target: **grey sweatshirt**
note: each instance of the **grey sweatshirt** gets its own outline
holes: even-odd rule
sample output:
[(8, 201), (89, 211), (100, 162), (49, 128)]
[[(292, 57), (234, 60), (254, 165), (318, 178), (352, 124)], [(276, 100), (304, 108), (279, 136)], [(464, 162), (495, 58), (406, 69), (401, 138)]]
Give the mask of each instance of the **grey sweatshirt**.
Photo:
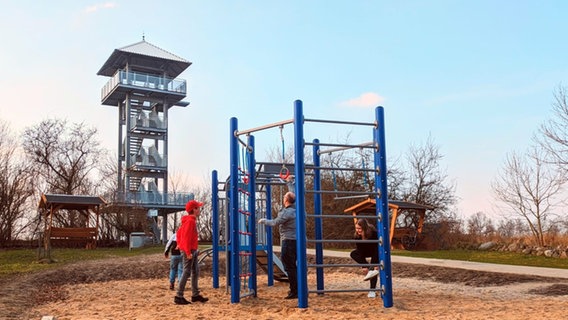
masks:
[(281, 241), (284, 240), (296, 240), (296, 212), (295, 205), (290, 205), (292, 206), (287, 207), (280, 211), (278, 215), (275, 219), (271, 220), (266, 220), (265, 224), (272, 227), (279, 226), (279, 229)]

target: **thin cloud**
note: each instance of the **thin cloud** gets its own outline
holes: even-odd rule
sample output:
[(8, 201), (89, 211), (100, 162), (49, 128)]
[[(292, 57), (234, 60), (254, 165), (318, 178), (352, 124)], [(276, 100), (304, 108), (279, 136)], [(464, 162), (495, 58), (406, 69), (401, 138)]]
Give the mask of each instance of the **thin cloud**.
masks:
[(108, 2), (104, 3), (98, 4), (85, 8), (84, 12), (87, 13), (92, 13), (96, 12), (100, 10), (109, 9), (115, 8), (117, 6), (116, 3), (112, 2)]
[(352, 107), (365, 108), (375, 107), (379, 105), (385, 101), (385, 98), (375, 93), (371, 92), (367, 92), (362, 94), (356, 98), (350, 99), (341, 103), (342, 106)]

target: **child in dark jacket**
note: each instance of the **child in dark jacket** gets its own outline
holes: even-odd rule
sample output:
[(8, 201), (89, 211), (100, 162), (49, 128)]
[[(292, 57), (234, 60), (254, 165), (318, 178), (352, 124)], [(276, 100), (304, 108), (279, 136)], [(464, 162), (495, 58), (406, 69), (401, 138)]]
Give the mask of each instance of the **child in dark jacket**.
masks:
[[(360, 264), (368, 264), (366, 258), (371, 257), (371, 264), (378, 264), (378, 242), (374, 243), (356, 243), (356, 249), (350, 253), (351, 258)], [(358, 219), (355, 225), (355, 239), (360, 240), (378, 240), (378, 234), (376, 228), (364, 219)], [(377, 283), (377, 277), (379, 273), (376, 267), (364, 267), (363, 270), (367, 272), (366, 276), (364, 278), (365, 281), (370, 280), (370, 289), (372, 289), (368, 294), (368, 298), (376, 298), (376, 293), (375, 291)]]
[(166, 245), (164, 254), (166, 258), (170, 258), (170, 270), (169, 274), (170, 290), (174, 290), (176, 277), (178, 278), (178, 283), (181, 278), (183, 270), (183, 262), (182, 258), (181, 253), (178, 247), (176, 237), (176, 233), (174, 233)]

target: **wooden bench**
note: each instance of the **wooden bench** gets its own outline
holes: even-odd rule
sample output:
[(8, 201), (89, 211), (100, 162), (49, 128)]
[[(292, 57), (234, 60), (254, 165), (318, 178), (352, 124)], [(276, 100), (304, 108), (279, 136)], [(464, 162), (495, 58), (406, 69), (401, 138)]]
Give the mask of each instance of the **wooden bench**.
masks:
[(96, 247), (97, 228), (60, 228), (52, 227), (49, 231), (50, 239), (77, 241), (86, 240), (86, 248), (89, 249)]

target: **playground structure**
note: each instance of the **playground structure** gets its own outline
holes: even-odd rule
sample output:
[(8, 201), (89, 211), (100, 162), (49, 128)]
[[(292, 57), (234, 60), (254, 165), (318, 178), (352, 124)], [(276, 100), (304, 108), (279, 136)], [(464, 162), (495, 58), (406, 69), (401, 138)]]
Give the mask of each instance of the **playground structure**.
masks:
[[(193, 193), (176, 191), (168, 192), (168, 121), (171, 107), (187, 107), (190, 103), (182, 100), (187, 96), (187, 80), (176, 78), (193, 63), (147, 42), (143, 38), (142, 41), (115, 50), (96, 74), (110, 78), (101, 90), (101, 104), (118, 108), (118, 169), (117, 192), (105, 196), (109, 203), (105, 210), (127, 210), (147, 217), (155, 242), (167, 242), (167, 214), (183, 211), (186, 202), (193, 199)], [(162, 217), (162, 227), (158, 227), (158, 217)]]
[[(326, 290), (324, 283), (324, 269), (331, 267), (354, 267), (379, 266), (380, 288), (375, 290), (380, 292), (384, 307), (393, 307), (389, 227), (389, 217), (387, 193), (386, 158), (383, 107), (376, 107), (374, 121), (369, 123), (304, 118), (302, 101), (298, 100), (294, 102), (294, 119), (287, 120), (247, 130), (239, 130), (237, 117), (230, 120), (230, 177), (223, 185), (227, 196), (221, 200), (217, 172), (213, 171), (212, 177), (213, 237), (213, 287), (218, 289), (219, 251), (225, 251), (227, 255), (227, 284), (231, 291), (231, 303), (239, 303), (240, 299), (249, 296), (257, 296), (257, 262), (268, 273), (268, 286), (273, 284), (274, 274), (281, 268), (271, 267), (278, 261), (272, 250), (272, 239), (271, 228), (257, 227), (258, 218), (272, 219), (272, 185), (284, 184), (283, 180), (293, 173), (295, 179), (294, 190), (296, 201), (297, 272), (298, 284), (298, 308), (308, 308), (308, 293), (354, 292), (371, 290), (358, 288)], [(373, 214), (363, 216), (376, 222), (379, 240), (324, 239), (322, 219), (353, 219), (350, 215), (323, 212), (323, 195), (345, 195), (351, 197), (370, 197), (377, 203)], [(283, 163), (277, 164), (257, 163), (255, 159), (255, 138), (251, 133), (292, 124), (294, 133), (294, 165)], [(351, 264), (343, 265), (323, 263), (323, 245), (329, 242), (377, 242), (379, 264)], [(305, 142), (304, 127), (306, 123), (320, 123), (334, 125), (364, 126), (372, 128), (372, 141), (360, 144), (323, 143), (316, 138), (309, 142)], [(335, 190), (322, 190), (321, 173), (327, 170), (349, 170), (373, 174), (374, 179), (373, 190), (367, 191)], [(374, 165), (370, 168), (325, 167), (321, 165), (321, 155), (354, 148), (364, 148), (372, 151)], [(306, 254), (307, 242), (316, 247), (316, 264), (308, 264)], [(315, 268), (317, 283), (315, 289), (309, 289), (307, 279), (308, 267)], [(315, 239), (307, 239), (306, 233), (307, 218), (313, 220)], [(313, 163), (305, 163), (305, 149), (312, 145)], [(313, 189), (306, 190), (306, 175), (313, 179)], [(313, 208), (306, 210), (306, 196), (313, 200)], [(246, 141), (240, 138), (246, 134)], [(259, 252), (265, 254), (259, 258)]]

